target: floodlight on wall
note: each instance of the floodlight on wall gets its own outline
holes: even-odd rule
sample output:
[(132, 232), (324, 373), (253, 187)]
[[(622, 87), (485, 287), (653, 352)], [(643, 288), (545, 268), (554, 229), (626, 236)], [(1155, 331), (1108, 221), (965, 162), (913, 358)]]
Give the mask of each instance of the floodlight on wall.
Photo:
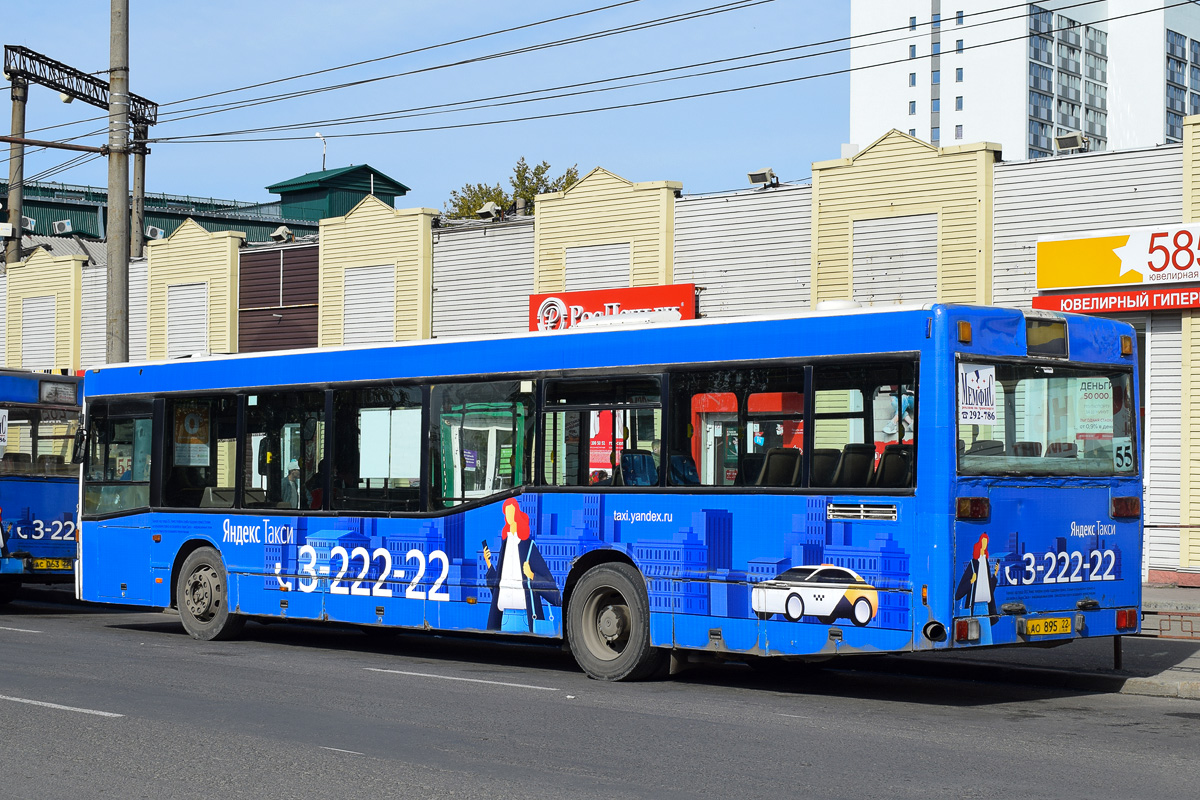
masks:
[(777, 177), (771, 168), (765, 168), (749, 172), (748, 174), (749, 183), (753, 184), (768, 186), (777, 186), (779, 182)]
[(36, 226), (36, 220), (32, 218), (25, 216), (21, 216), (21, 225), (24, 230), (33, 231)]
[(499, 218), (501, 214), (501, 209), (496, 203), (488, 201), (476, 213), (479, 218), (485, 220), (494, 220)]
[(277, 242), (287, 242), (292, 236), (292, 231), (286, 225), (280, 225), (275, 231), (271, 233), (271, 239)]
[(64, 92), (60, 92), (59, 97), (60, 101), (65, 104), (69, 104), (73, 102), (74, 98), (73, 96), (69, 94)]
[(60, 220), (52, 222), (52, 230), (55, 235), (60, 235), (72, 232), (73, 228), (70, 220)]
[(1086, 150), (1087, 140), (1085, 136), (1079, 131), (1074, 131), (1054, 137), (1054, 145), (1057, 152), (1069, 152), (1079, 150)]
[(165, 230), (154, 226), (147, 226), (145, 230), (145, 235), (150, 239), (154, 239), (156, 240), (164, 238), (166, 234)]

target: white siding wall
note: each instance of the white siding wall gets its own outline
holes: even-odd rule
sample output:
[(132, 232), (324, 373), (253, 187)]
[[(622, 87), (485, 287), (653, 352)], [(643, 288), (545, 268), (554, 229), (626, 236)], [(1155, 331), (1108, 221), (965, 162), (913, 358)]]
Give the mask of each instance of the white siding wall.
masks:
[(22, 367), (26, 369), (51, 369), (55, 366), (56, 346), (56, 313), (57, 295), (50, 295), (41, 297), (23, 298), (22, 303)]
[(854, 221), (852, 255), (853, 299), (866, 305), (884, 305), (905, 302), (934, 302), (937, 298), (937, 242), (938, 218), (936, 214), (916, 215)]
[(811, 186), (783, 186), (775, 189), (679, 198), (675, 204), (674, 282), (694, 283), (705, 288), (700, 295), (700, 311), (706, 318), (789, 313), (810, 309)]
[(1181, 369), (1182, 355), (1181, 316), (1179, 312), (1157, 312), (1150, 315), (1147, 333), (1147, 375), (1142, 376), (1147, 388), (1146, 407), (1146, 433), (1147, 443), (1144, 469), (1145, 487), (1146, 560), (1150, 569), (1175, 569), (1179, 568), (1180, 546), (1179, 529), (1172, 526), (1180, 525), (1181, 391)]
[(480, 226), (434, 231), (433, 265), (432, 333), (433, 337), (500, 334), (524, 331), (528, 329), (528, 296), (534, 292), (534, 247), (533, 223)]
[(629, 243), (569, 247), (565, 248), (565, 291), (571, 291), (630, 287), (631, 271), (631, 252)]
[(167, 285), (167, 358), (173, 358), (208, 353), (208, 283), (196, 283)]
[(395, 340), (395, 265), (348, 267), (344, 273), (343, 343), (348, 345), (378, 342), (390, 342)]
[(1150, 149), (1088, 154), (1027, 162), (999, 163), (994, 167), (993, 304), (1028, 308), (1035, 289), (1036, 244), (1038, 237), (1092, 232), (1110, 229), (1182, 222), (1182, 150), (1179, 144)]
[[(107, 268), (103, 265), (87, 264), (82, 269), (82, 289), (80, 366), (85, 369), (106, 364), (106, 304)], [(129, 356), (133, 359), (135, 352), (131, 344)], [(131, 313), (131, 330), (133, 316)], [(145, 355), (143, 346), (142, 357)]]

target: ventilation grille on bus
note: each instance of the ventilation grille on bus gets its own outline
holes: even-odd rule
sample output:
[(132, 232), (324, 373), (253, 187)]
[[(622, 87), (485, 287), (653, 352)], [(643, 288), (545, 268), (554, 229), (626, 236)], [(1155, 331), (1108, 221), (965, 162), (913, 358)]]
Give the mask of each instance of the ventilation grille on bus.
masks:
[(830, 503), (827, 507), (827, 520), (880, 520), (895, 521), (897, 517), (897, 507), (893, 504), (882, 504), (878, 505), (851, 503)]

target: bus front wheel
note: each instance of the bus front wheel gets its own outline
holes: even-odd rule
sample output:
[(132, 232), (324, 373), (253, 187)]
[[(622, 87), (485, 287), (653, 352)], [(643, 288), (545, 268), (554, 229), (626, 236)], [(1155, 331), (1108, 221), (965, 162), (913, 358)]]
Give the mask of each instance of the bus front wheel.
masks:
[(586, 572), (575, 586), (567, 611), (567, 637), (573, 656), (584, 672), (594, 679), (613, 681), (646, 679), (660, 672), (665, 665), (668, 655), (666, 651), (650, 646), (649, 603), (644, 579), (634, 567), (620, 562), (600, 564)]
[(220, 554), (212, 548), (202, 546), (188, 556), (180, 569), (176, 594), (178, 608), (184, 628), (193, 638), (208, 641), (234, 638), (240, 632), (245, 622), (245, 617), (230, 612), (228, 604), (228, 574)]

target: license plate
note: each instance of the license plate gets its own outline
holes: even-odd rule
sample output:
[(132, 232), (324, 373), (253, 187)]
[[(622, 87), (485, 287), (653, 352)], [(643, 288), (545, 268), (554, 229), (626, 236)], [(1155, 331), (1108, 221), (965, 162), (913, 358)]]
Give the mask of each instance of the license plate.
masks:
[(1025, 620), (1025, 632), (1027, 636), (1062, 634), (1068, 634), (1072, 632), (1072, 618), (1048, 618), (1029, 620)]
[(33, 560), (32, 568), (35, 570), (68, 570), (73, 568), (73, 559), (51, 558), (37, 558)]

